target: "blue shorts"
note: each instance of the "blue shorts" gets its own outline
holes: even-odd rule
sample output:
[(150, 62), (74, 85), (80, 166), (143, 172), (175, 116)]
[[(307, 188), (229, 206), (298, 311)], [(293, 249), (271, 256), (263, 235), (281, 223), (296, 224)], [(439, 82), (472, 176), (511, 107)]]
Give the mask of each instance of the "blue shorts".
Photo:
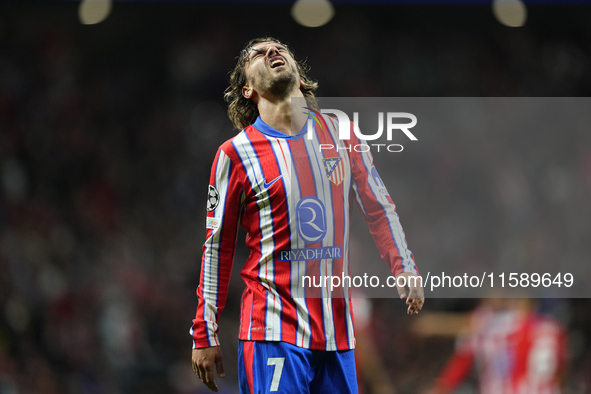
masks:
[(298, 394), (333, 393), (358, 394), (354, 355), (354, 350), (335, 351), (309, 350), (284, 342), (239, 341), (238, 354), (238, 369), (240, 389), (241, 394), (281, 393)]

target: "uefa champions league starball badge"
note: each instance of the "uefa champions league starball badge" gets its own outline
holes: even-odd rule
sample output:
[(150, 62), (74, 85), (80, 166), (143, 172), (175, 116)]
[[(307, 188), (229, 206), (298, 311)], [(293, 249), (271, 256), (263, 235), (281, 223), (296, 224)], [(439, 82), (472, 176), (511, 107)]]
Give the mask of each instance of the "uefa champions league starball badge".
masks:
[(216, 209), (219, 204), (220, 198), (219, 192), (218, 192), (216, 188), (211, 185), (209, 185), (207, 203), (207, 211), (212, 211)]

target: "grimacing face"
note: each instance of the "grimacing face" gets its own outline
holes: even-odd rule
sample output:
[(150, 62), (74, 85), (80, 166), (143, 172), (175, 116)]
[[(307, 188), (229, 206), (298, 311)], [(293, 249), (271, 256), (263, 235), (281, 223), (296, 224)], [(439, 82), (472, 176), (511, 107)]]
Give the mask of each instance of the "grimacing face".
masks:
[(248, 99), (252, 98), (254, 93), (262, 94), (268, 92), (280, 97), (290, 94), (294, 86), (299, 86), (301, 82), (296, 63), (289, 51), (283, 45), (273, 42), (262, 42), (253, 46), (249, 52), (245, 70), (247, 81), (246, 85), (242, 88), (242, 94)]

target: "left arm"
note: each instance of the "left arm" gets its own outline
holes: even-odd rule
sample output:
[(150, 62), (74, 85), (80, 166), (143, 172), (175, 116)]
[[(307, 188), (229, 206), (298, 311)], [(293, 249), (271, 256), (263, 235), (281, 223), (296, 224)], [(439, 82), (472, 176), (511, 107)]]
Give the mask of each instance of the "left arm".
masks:
[[(408, 279), (418, 276), (418, 270), (412, 253), (407, 247), (405, 235), (399, 220), (395, 205), (391, 198), (374, 165), (372, 156), (370, 152), (356, 152), (353, 148), (351, 152), (353, 187), (355, 198), (378, 248), (381, 256), (388, 264), (391, 271), (397, 279), (401, 276), (405, 276), (406, 287), (396, 285), (401, 299), (406, 299), (406, 303), (409, 307), (407, 313), (411, 315), (416, 314), (421, 310), (424, 303), (424, 293), (420, 281)], [(359, 144), (357, 136), (351, 135), (351, 144)]]

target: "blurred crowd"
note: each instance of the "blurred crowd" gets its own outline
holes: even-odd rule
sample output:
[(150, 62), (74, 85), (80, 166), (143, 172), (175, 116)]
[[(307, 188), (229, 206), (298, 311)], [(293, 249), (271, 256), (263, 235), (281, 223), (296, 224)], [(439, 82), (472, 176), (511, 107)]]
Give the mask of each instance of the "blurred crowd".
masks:
[[(303, 28), (291, 20), (288, 5), (248, 5), (116, 3), (111, 16), (98, 26), (83, 26), (76, 20), (76, 3), (2, 2), (0, 10), (0, 394), (59, 393), (196, 393), (206, 389), (191, 372), (189, 327), (194, 312), (205, 228), (205, 199), (211, 163), (219, 145), (235, 133), (225, 115), (222, 93), (227, 85), (227, 74), (244, 42), (253, 37), (268, 34), (287, 41), (313, 67), (309, 76), (320, 81), (320, 96), (588, 96), (591, 91), (591, 31), (587, 22), (591, 9), (583, 6), (569, 10), (549, 7), (531, 10), (527, 27), (514, 30), (496, 24), (487, 7), (340, 6), (332, 23), (316, 30)], [(568, 259), (587, 264), (591, 255), (591, 134), (536, 135), (533, 129), (509, 149), (497, 140), (484, 155), (464, 148), (457, 134), (412, 156), (377, 163), (397, 205), (415, 258), (445, 265), (448, 260), (485, 264), (542, 259)], [(374, 299), (370, 329), (384, 367), (399, 393), (412, 393), (435, 378), (454, 347), (450, 338), (423, 338), (411, 332), (400, 300)], [(591, 392), (591, 304), (588, 299), (542, 301), (543, 312), (554, 315), (567, 329), (572, 349), (571, 389), (576, 393)], [(227, 375), (220, 387), (222, 392), (237, 393), (236, 364), (238, 301), (244, 286), (237, 273), (248, 252), (243, 247), (237, 252), (230, 294), (220, 324)], [(427, 309), (465, 311), (477, 304), (474, 300), (427, 300)], [(361, 243), (368, 235), (355, 233)]]

